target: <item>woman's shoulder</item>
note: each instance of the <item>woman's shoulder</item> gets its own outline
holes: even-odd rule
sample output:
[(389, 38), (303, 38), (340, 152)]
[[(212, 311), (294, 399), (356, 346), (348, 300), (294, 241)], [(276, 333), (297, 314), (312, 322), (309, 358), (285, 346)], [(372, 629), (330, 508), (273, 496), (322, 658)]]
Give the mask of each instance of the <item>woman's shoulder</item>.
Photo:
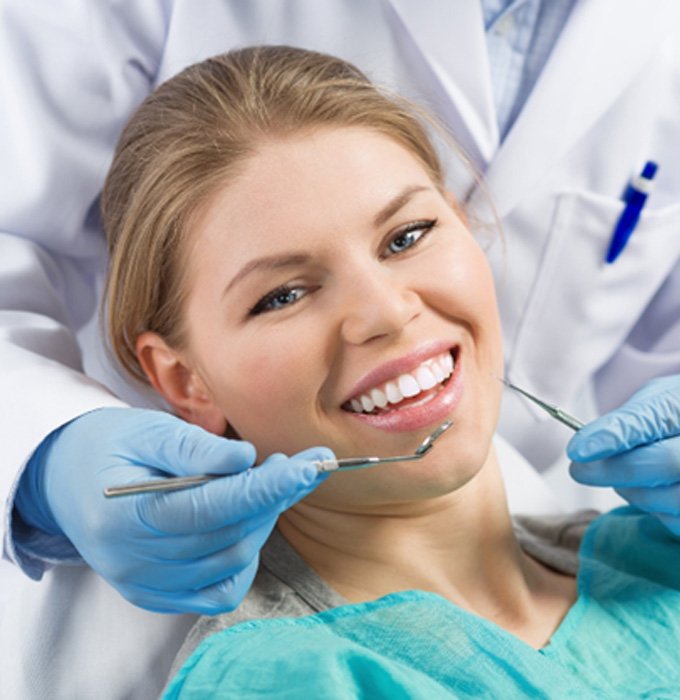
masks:
[(657, 584), (669, 589), (680, 590), (680, 539), (669, 531), (658, 517), (649, 514), (630, 506), (623, 506), (601, 516), (594, 521), (586, 533), (581, 549), (581, 557), (601, 564), (625, 574)]
[(170, 678), (179, 669), (203, 640), (221, 631), (249, 621), (277, 618), (298, 618), (347, 603), (319, 577), (297, 554), (276, 529), (263, 548), (258, 572), (248, 593), (236, 610), (218, 615), (200, 617), (189, 632), (173, 663)]
[(574, 575), (579, 571), (584, 561), (603, 567), (660, 584), (665, 587), (680, 590), (680, 539), (672, 534), (658, 518), (630, 506), (623, 506), (603, 514), (588, 509), (570, 514), (541, 517), (530, 516), (513, 518), (518, 541), (526, 552), (543, 563), (557, 570)]
[(558, 571), (575, 576), (579, 567), (579, 547), (588, 528), (599, 515), (598, 511), (590, 509), (566, 514), (554, 514), (543, 516), (525, 516), (517, 515), (513, 517), (514, 530), (518, 540), (525, 552), (546, 565)]

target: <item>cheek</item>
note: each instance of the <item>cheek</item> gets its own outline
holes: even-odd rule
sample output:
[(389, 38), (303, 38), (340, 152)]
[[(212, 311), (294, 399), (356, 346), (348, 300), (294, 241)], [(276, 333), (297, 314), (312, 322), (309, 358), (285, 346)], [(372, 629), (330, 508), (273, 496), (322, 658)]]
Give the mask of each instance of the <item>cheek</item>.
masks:
[(467, 330), (464, 350), (468, 352), (467, 375), (472, 404), (469, 416), (460, 416), (459, 420), (463, 422), (470, 418), (469, 428), (472, 434), (476, 431), (475, 420), (492, 432), (496, 424), (503, 386), (497, 380), (503, 373), (502, 333), (493, 278), (485, 256), (471, 238), (465, 245), (458, 246), (443, 255), (437, 283), (431, 283), (437, 286), (436, 301), (438, 313), (451, 322), (463, 325)]
[(275, 451), (296, 451), (297, 444), (292, 441), (304, 420), (309, 420), (308, 411), (316, 399), (318, 388), (313, 381), (316, 374), (312, 369), (313, 363), (305, 346), (299, 342), (286, 343), (282, 337), (276, 338), (262, 334), (257, 340), (244, 344), (232, 345), (223, 359), (220, 370), (215, 357), (212, 362), (213, 370), (209, 382), (214, 391), (215, 399), (228, 421), (242, 438), (254, 443), (262, 456)]
[(239, 356), (232, 353), (232, 361), (228, 362), (230, 369), (221, 377), (219, 401), (228, 419), (234, 423), (243, 422), (243, 418), (255, 415), (264, 417), (280, 411), (281, 406), (291, 393), (290, 379), (293, 372), (289, 362), (278, 352), (267, 353), (254, 352), (250, 349)]
[(463, 239), (440, 252), (430, 267), (427, 277), (431, 298), (436, 301), (441, 311), (453, 318), (457, 318), (486, 336), (500, 347), (500, 324), (494, 283), (491, 271), (483, 253), (473, 239), (467, 233)]

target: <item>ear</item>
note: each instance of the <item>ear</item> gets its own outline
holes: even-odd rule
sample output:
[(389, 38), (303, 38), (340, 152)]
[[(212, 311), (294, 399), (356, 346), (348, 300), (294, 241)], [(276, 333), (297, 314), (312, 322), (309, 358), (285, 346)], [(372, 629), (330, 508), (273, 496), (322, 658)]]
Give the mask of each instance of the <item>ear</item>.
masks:
[(227, 420), (214, 402), (212, 397), (200, 376), (189, 364), (182, 354), (169, 346), (162, 337), (153, 332), (148, 331), (141, 334), (136, 340), (136, 352), (138, 360), (151, 385), (173, 408), (177, 415), (189, 422), (197, 425), (217, 435), (224, 435), (227, 429)]

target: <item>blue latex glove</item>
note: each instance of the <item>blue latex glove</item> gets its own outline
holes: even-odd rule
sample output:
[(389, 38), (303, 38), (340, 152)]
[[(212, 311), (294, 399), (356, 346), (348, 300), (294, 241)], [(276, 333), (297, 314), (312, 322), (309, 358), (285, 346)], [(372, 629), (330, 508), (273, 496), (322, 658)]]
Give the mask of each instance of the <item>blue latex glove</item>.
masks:
[[(218, 437), (164, 412), (129, 408), (105, 408), (82, 415), (48, 437), (34, 456), (21, 482), (15, 505), (25, 522), (49, 533), (66, 535), (89, 565), (133, 604), (157, 612), (188, 612), (211, 614), (232, 610), (242, 601), (257, 571), (259, 551), (275, 524), (280, 513), (314, 489), (322, 481), (311, 461), (334, 457), (327, 448), (312, 448), (293, 457), (274, 455), (252, 470), (256, 455), (253, 444)], [(103, 489), (107, 486), (132, 484), (157, 476), (201, 474), (218, 473), (233, 475), (182, 491), (104, 498)]]
[(650, 381), (619, 408), (591, 422), (576, 433), (567, 447), (568, 456), (573, 462), (570, 469), (572, 477), (580, 483), (596, 486), (611, 486), (629, 503), (658, 517), (671, 532), (680, 537), (680, 374)]

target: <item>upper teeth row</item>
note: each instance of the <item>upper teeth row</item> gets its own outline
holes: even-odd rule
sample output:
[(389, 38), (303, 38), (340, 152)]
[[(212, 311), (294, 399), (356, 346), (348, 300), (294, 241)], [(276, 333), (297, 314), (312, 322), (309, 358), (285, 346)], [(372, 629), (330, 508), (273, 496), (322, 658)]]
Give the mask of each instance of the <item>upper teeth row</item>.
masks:
[(368, 392), (352, 399), (349, 404), (354, 412), (372, 412), (376, 407), (383, 408), (389, 404), (396, 404), (407, 398), (414, 397), (423, 391), (427, 391), (443, 381), (453, 373), (454, 361), (451, 353), (447, 352), (434, 358), (430, 358), (413, 370), (387, 382), (383, 385), (372, 389)]

